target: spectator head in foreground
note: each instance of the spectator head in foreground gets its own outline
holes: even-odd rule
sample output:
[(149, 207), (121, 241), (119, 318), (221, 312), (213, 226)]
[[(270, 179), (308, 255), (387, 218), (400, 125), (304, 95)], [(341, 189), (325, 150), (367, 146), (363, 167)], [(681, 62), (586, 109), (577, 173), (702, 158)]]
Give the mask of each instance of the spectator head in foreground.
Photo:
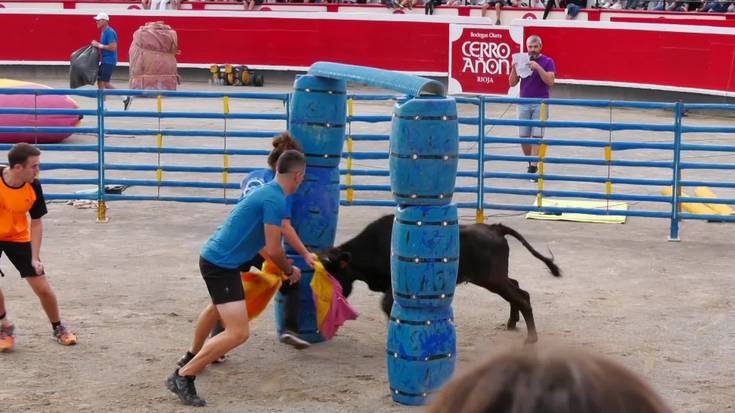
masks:
[(453, 380), (439, 393), (428, 410), (429, 413), (451, 412), (456, 413), (672, 413), (657, 394), (645, 383), (633, 373), (615, 362), (599, 356), (577, 350), (541, 349), (531, 347), (503, 353), (492, 358)]

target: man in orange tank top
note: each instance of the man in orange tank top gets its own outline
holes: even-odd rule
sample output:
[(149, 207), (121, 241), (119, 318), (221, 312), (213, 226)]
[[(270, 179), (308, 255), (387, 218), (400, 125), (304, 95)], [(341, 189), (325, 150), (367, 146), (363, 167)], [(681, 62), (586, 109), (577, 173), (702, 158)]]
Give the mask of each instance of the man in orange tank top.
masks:
[[(40, 150), (28, 143), (20, 143), (13, 146), (8, 154), (9, 166), (0, 167), (0, 256), (3, 252), (36, 294), (52, 325), (53, 335), (57, 342), (66, 346), (76, 344), (76, 338), (60, 321), (57, 299), (46, 278), (43, 264), (40, 259), (40, 251), (43, 228), (41, 219), (47, 212), (41, 185), (37, 177), (40, 170)], [(0, 352), (12, 350), (14, 343), (14, 325), (7, 320), (4, 298), (0, 289)]]

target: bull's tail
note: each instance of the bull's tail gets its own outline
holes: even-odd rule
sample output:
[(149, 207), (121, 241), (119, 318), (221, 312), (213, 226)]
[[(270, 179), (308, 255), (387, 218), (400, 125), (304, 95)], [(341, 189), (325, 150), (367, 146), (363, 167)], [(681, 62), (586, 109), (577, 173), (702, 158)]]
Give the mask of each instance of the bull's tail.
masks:
[(520, 233), (511, 228), (501, 224), (492, 224), (497, 230), (504, 235), (510, 235), (515, 238), (535, 257), (545, 263), (553, 275), (557, 277), (561, 277), (561, 271), (558, 266), (554, 263), (553, 254), (551, 258), (547, 257), (536, 251)]

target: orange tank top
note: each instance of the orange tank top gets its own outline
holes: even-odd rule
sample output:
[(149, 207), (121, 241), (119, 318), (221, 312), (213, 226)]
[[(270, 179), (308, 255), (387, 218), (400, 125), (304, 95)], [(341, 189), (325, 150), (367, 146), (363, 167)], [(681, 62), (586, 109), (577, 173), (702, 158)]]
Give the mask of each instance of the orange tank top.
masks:
[(8, 186), (2, 176), (2, 170), (5, 168), (0, 168), (0, 241), (11, 242), (30, 242), (29, 219), (28, 214), (35, 202), (37, 198), (36, 192), (30, 183), (25, 183), (20, 187), (17, 188)]

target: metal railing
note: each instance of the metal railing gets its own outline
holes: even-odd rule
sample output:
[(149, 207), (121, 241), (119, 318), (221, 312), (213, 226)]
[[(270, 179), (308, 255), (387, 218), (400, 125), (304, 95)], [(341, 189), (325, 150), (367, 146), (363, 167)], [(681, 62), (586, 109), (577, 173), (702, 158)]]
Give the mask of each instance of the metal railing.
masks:
[[(679, 220), (688, 219), (735, 221), (735, 215), (699, 214), (682, 211), (682, 204), (699, 203), (714, 205), (735, 204), (735, 198), (693, 197), (683, 195), (686, 187), (704, 186), (734, 190), (735, 144), (726, 141), (735, 131), (735, 126), (716, 126), (683, 122), (683, 111), (734, 111), (735, 105), (548, 99), (543, 100), (490, 97), (458, 97), (461, 151), (455, 199), (460, 208), (475, 209), (478, 222), (484, 219), (486, 210), (537, 212), (548, 214), (576, 213), (670, 219), (669, 239), (679, 238)], [(85, 199), (98, 201), (99, 219), (105, 220), (106, 202), (126, 200), (233, 203), (239, 199), (240, 176), (264, 167), (270, 139), (288, 126), (290, 93), (261, 93), (32, 89), (0, 89), (0, 94), (67, 95), (96, 99), (96, 109), (0, 108), (0, 115), (33, 114), (40, 123), (48, 115), (76, 115), (95, 118), (92, 125), (64, 128), (39, 126), (1, 126), (0, 133), (68, 133), (87, 137), (87, 142), (44, 144), (44, 164), (43, 185), (66, 190), (46, 192), (47, 199)], [(388, 163), (389, 124), (392, 112), (374, 103), (397, 101), (394, 95), (350, 95), (348, 100), (347, 137), (343, 156), (341, 205), (395, 206), (390, 194)], [(609, 110), (610, 116), (605, 120), (520, 120), (503, 117), (516, 104), (537, 104), (545, 110), (571, 106)], [(154, 99), (156, 111), (111, 110), (112, 105), (105, 102), (127, 94)], [(613, 121), (613, 109), (651, 110), (666, 120), (657, 122)], [(196, 99), (206, 108), (202, 112), (163, 110), (168, 99)], [(549, 198), (602, 201), (602, 205), (592, 208), (553, 207), (543, 204)], [(544, 139), (519, 138), (515, 127), (544, 127), (548, 132)], [(275, 112), (254, 112), (252, 106), (232, 107), (235, 101), (271, 102)], [(521, 144), (540, 144), (538, 157), (512, 153)], [(538, 174), (513, 171), (517, 166), (538, 161)], [(685, 138), (704, 135), (726, 136), (724, 144)], [(701, 153), (722, 157), (725, 161), (701, 162)], [(130, 188), (126, 193), (107, 193), (109, 185)], [(109, 142), (110, 137), (135, 135), (136, 140)], [(97, 191), (70, 191), (66, 188), (91, 186)], [(629, 210), (611, 208), (623, 202), (636, 207)], [(368, 105), (373, 114), (358, 113), (361, 105)], [(190, 123), (185, 129), (175, 123), (183, 119)], [(200, 178), (217, 174), (217, 181)], [(660, 194), (665, 188), (672, 188), (669, 195)], [(502, 116), (490, 114), (505, 108)], [(7, 150), (11, 145), (2, 143), (0, 149)], [(657, 136), (652, 141), (640, 136)], [(579, 138), (588, 134), (599, 138)]]

